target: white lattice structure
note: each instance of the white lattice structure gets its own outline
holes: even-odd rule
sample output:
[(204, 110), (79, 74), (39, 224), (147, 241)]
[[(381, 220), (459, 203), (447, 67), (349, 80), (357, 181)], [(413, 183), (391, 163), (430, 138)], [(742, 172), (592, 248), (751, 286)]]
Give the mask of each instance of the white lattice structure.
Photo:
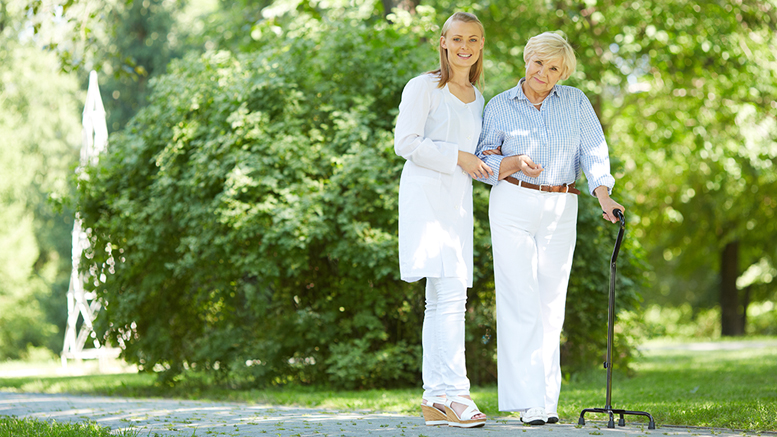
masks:
[[(67, 359), (98, 359), (118, 356), (120, 349), (104, 347), (94, 332), (93, 323), (101, 306), (94, 293), (87, 293), (84, 289), (85, 276), (78, 271), (82, 252), (90, 246), (78, 212), (76, 213), (72, 239), (72, 269), (69, 287), (67, 294), (68, 316), (63, 348), (61, 356), (63, 366), (67, 366)], [(85, 166), (96, 164), (100, 153), (106, 149), (108, 135), (104, 108), (95, 71), (91, 71), (82, 122), (83, 128), (82, 132), (83, 140), (79, 168), (75, 171), (79, 174)], [(93, 347), (84, 348), (90, 339)], [(79, 329), (79, 319), (81, 324)]]

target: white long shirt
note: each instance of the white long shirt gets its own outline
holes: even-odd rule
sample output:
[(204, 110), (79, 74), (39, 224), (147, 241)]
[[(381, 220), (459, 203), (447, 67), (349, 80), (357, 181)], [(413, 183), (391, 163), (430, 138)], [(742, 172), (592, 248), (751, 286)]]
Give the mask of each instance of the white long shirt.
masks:
[(427, 74), (411, 79), (403, 90), (395, 132), (395, 152), (407, 160), (401, 176), (399, 195), (399, 253), (401, 278), (410, 283), (425, 277), (454, 277), (467, 279), (468, 288), (472, 286), (473, 264), (473, 228), (472, 179), (457, 163), (459, 150), (474, 153), (480, 136), (484, 98), (476, 88), (476, 99), (470, 103), (464, 103), (450, 92), (447, 85), (438, 89), (438, 77)]

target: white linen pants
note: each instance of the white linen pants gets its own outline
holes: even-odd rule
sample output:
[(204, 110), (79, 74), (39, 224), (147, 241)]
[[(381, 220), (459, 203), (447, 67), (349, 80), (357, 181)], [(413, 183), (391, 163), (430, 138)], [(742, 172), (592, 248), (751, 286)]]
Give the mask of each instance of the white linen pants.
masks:
[(495, 271), (497, 323), (498, 395), (499, 411), (524, 411), (530, 408), (543, 407), (547, 413), (556, 413), (561, 386), (560, 353), (560, 338), (565, 312), (565, 301), (576, 239), (576, 226), (578, 203), (577, 195), (565, 193), (550, 193), (524, 188), (502, 181), (491, 190), (489, 212)]
[(456, 396), (469, 395), (470, 383), (466, 374), (464, 337), (465, 331), (465, 311), (467, 296), (466, 280), (462, 278), (426, 278), (426, 305), (422, 332), (423, 362), (422, 368), (424, 396)]

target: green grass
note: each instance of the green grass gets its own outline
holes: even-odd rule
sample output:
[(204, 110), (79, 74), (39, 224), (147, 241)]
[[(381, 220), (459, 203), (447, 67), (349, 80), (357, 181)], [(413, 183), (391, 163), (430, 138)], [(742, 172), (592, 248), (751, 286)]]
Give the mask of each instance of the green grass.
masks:
[(27, 418), (21, 419), (13, 417), (4, 417), (0, 416), (0, 437), (117, 437), (135, 437), (139, 436), (139, 431), (122, 431), (117, 434), (111, 433), (110, 428), (100, 426), (93, 423), (73, 423), (51, 422)]
[[(760, 349), (724, 350), (694, 352), (682, 350), (649, 350), (635, 363), (636, 376), (628, 379), (619, 374), (614, 377), (612, 399), (614, 408), (646, 411), (652, 414), (659, 424), (697, 426), (760, 431), (777, 431), (777, 347)], [(572, 419), (584, 407), (604, 407), (604, 369), (597, 379), (590, 374), (562, 387), (563, 416)]]
[[(646, 350), (635, 362), (633, 378), (619, 373), (614, 373), (612, 399), (614, 408), (646, 411), (652, 414), (659, 426), (672, 425), (696, 426), (755, 431), (777, 431), (777, 346), (757, 349), (698, 351), (663, 349)], [(217, 386), (203, 377), (187, 377), (174, 387), (159, 386), (152, 375), (123, 373), (118, 375), (58, 376), (0, 378), (0, 390), (20, 392), (63, 393), (138, 397), (167, 397), (190, 399), (248, 402), (348, 410), (352, 409), (417, 414), (420, 389), (341, 391), (298, 386), (257, 390), (238, 390)], [(605, 407), (605, 369), (596, 369), (582, 375), (578, 374), (563, 383), (559, 411), (563, 422), (575, 424), (582, 408)], [(494, 418), (509, 415), (498, 411), (496, 386), (474, 387), (471, 394), (483, 412)], [(587, 421), (604, 421), (606, 416), (587, 413)], [(648, 423), (643, 417), (627, 416), (627, 422)], [(5, 373), (0, 365), (0, 374)]]

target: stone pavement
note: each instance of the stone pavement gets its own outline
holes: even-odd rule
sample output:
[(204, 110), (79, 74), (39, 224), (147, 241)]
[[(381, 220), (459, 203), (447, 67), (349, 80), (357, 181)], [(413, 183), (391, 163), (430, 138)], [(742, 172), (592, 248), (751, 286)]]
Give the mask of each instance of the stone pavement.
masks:
[[(105, 397), (0, 392), (0, 416), (28, 417), (46, 420), (81, 422), (90, 421), (115, 430), (130, 429), (138, 431), (138, 437), (173, 436), (177, 437), (206, 436), (352, 436), (462, 436), (473, 437), (520, 435), (527, 437), (586, 437), (590, 436), (621, 437), (668, 436), (691, 437), (728, 437), (750, 435), (777, 435), (777, 433), (748, 433), (719, 429), (662, 426), (659, 422), (656, 430), (647, 430), (647, 422), (627, 422), (625, 427), (607, 428), (604, 414), (590, 416), (602, 420), (588, 420), (585, 426), (567, 423), (534, 427), (525, 426), (515, 417), (491, 418), (485, 427), (473, 429), (425, 426), (420, 416), (409, 416), (396, 414), (354, 411), (339, 411), (238, 403), (159, 399), (137, 399)], [(638, 420), (632, 416), (627, 416), (626, 420)]]

